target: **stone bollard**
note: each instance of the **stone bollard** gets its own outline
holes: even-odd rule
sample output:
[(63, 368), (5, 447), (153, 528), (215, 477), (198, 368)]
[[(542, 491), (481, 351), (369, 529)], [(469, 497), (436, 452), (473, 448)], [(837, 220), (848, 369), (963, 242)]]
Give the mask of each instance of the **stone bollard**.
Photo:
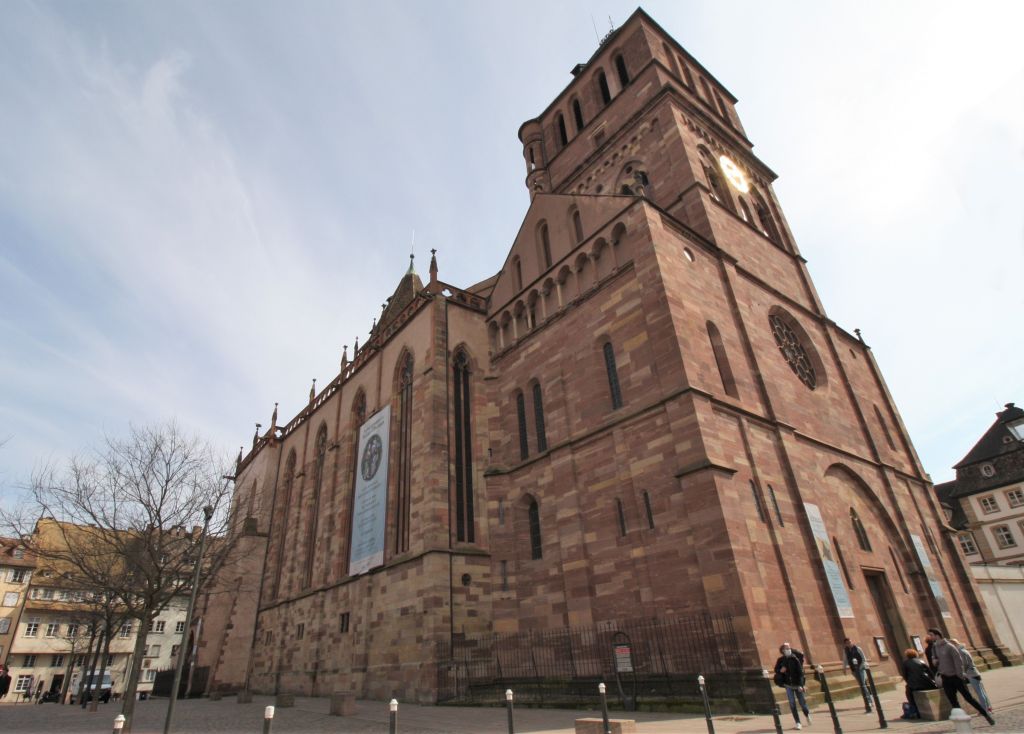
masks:
[(277, 708), (285, 708), (294, 707), (295, 703), (295, 698), (294, 694), (288, 693), (277, 693), (275, 700), (275, 704)]
[(330, 703), (329, 714), (333, 716), (353, 716), (356, 712), (356, 697), (354, 693), (348, 692), (334, 692), (330, 698)]

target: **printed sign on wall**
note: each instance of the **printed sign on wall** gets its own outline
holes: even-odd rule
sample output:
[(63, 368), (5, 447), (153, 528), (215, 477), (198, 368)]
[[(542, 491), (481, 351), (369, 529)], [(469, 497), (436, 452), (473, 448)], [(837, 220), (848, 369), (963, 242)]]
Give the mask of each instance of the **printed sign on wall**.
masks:
[(837, 562), (835, 553), (818, 506), (810, 503), (804, 503), (814, 538), (830, 589), (836, 605), (839, 617), (844, 618), (854, 618), (852, 605)]
[(952, 617), (947, 600), (938, 581), (933, 567), (920, 537), (911, 533), (911, 538), (917, 554), (924, 568), (926, 577), (930, 588), (938, 605), (943, 618), (950, 618)]
[(384, 563), (385, 527), (387, 499), (388, 457), (390, 422), (390, 405), (372, 416), (360, 427), (352, 522), (352, 540), (350, 558), (350, 571), (352, 575), (361, 574)]

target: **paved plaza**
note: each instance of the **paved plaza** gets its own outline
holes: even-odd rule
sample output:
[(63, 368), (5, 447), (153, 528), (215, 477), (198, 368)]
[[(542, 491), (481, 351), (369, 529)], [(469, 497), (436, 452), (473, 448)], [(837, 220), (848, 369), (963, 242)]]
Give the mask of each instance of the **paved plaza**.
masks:
[[(272, 729), (275, 734), (363, 733), (382, 734), (387, 731), (387, 703), (372, 701), (359, 701), (357, 715), (342, 718), (328, 715), (328, 703), (325, 699), (299, 698), (294, 708), (277, 709)], [(89, 713), (76, 706), (41, 705), (0, 703), (0, 733), (82, 732), (109, 732), (120, 707), (115, 704), (100, 705), (98, 712)], [(508, 728), (504, 708), (418, 706), (401, 704), (398, 731), (402, 734), (506, 734)], [(238, 704), (233, 696), (216, 702), (203, 699), (178, 702), (174, 731), (179, 733), (212, 732), (239, 734), (261, 734), (264, 706), (273, 703), (272, 697), (255, 697), (252, 704)], [(996, 727), (989, 727), (981, 717), (972, 719), (976, 731), (1024, 732), (1024, 667), (995, 670), (985, 674), (986, 687), (995, 705)], [(600, 715), (596, 712), (556, 709), (516, 709), (514, 730), (519, 734), (572, 734), (576, 717)], [(637, 721), (638, 734), (702, 733), (708, 731), (703, 715), (637, 713), (627, 715)], [(948, 722), (900, 722), (902, 690), (882, 695), (883, 709), (890, 718), (888, 731), (924, 734), (954, 731)], [(715, 734), (773, 734), (774, 728), (771, 716), (722, 715), (714, 717)], [(866, 715), (859, 701), (844, 701), (837, 707), (843, 732), (866, 732), (880, 729), (876, 714)], [(157, 734), (162, 731), (167, 700), (155, 699), (138, 703), (134, 734)], [(812, 712), (813, 724), (804, 727), (803, 732), (834, 732), (828, 709), (824, 704)], [(784, 710), (783, 724), (786, 731), (793, 731), (793, 720)], [(613, 718), (624, 715), (613, 711)]]

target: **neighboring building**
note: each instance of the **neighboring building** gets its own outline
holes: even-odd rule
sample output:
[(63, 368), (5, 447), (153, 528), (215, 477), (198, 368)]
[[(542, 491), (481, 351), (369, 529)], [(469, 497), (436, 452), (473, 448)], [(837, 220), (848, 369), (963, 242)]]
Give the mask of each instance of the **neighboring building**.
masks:
[[(775, 175), (753, 152), (728, 90), (640, 9), (605, 40), (548, 108), (520, 128), (531, 204), (508, 252), (494, 252), (498, 274), (464, 289), (441, 281), (433, 258), (426, 286), (410, 266), (364, 344), (291, 421), (254, 437), (252, 450), (238, 460), (234, 506), (239, 563), (228, 566), (203, 607), (199, 665), (210, 668), (211, 689), (322, 695), (344, 689), (363, 697), (437, 701), (446, 685), (517, 674), (538, 677), (538, 666), (599, 669), (610, 657), (604, 644), (581, 657), (574, 645), (648, 619), (693, 621), (692, 636), (717, 657), (673, 664), (692, 680), (702, 665), (728, 665), (753, 679), (747, 690), (763, 691), (758, 672), (788, 639), (815, 662), (839, 669), (844, 635), (863, 641), (881, 670), (895, 675), (898, 653), (938, 624), (994, 662), (1008, 660), (868, 346), (826, 316), (772, 187)], [(511, 672), (493, 635), (524, 664)], [(632, 655), (649, 649), (637, 631)]]
[(0, 538), (0, 664), (6, 664), (17, 628), (35, 565), (35, 561), (18, 540), (12, 539)]
[[(90, 626), (102, 624), (99, 606), (93, 599), (93, 590), (82, 588), (73, 581), (66, 565), (43, 552), (24, 588), (25, 599), (20, 621), (12, 626), (13, 637), (7, 662), (12, 677), (11, 692), (18, 695), (39, 690), (67, 699), (71, 695), (76, 695), (83, 672), (91, 662), (90, 645), (94, 652), (103, 640), (92, 640)], [(138, 692), (151, 692), (156, 672), (173, 668), (172, 658), (184, 636), (188, 597), (177, 597), (154, 621), (148, 638), (138, 686)], [(111, 676), (113, 693), (121, 695), (126, 687), (139, 626), (137, 620), (119, 620), (111, 640), (104, 672)], [(42, 548), (53, 546), (82, 526), (59, 525), (64, 529), (56, 533), (57, 524), (52, 521), (39, 521), (34, 541)]]
[(959, 531), (959, 543), (969, 563), (991, 563), (1005, 565), (1024, 565), (1024, 410), (1009, 402), (1003, 411), (997, 413), (995, 421), (962, 460), (955, 465), (957, 479), (935, 486), (936, 491), (943, 505), (948, 508), (950, 524)]

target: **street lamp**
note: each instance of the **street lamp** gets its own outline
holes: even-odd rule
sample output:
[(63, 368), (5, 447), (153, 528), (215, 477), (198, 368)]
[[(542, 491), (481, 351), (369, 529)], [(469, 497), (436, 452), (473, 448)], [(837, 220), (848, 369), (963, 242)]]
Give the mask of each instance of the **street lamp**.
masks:
[(187, 643), (197, 596), (208, 527), (214, 512), (213, 507), (207, 506), (203, 508), (204, 522), (200, 537), (199, 549), (192, 581), (192, 585), (179, 655), (176, 666), (174, 680), (164, 725), (163, 734), (169, 734), (173, 717), (174, 708), (178, 695), (185, 660), (188, 655)]

